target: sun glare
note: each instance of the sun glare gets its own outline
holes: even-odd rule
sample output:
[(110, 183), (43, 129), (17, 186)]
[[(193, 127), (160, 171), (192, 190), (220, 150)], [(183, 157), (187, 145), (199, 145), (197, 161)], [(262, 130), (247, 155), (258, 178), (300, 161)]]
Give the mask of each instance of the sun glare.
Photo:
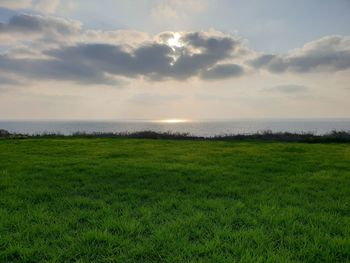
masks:
[(181, 41), (180, 43), (180, 39), (181, 35), (180, 34), (176, 32), (177, 33), (174, 33), (172, 38), (170, 38), (167, 40), (167, 44), (171, 47), (181, 47), (182, 45)]
[(167, 123), (184, 123), (189, 121), (190, 120), (182, 119), (162, 119), (164, 120), (160, 120), (156, 122)]

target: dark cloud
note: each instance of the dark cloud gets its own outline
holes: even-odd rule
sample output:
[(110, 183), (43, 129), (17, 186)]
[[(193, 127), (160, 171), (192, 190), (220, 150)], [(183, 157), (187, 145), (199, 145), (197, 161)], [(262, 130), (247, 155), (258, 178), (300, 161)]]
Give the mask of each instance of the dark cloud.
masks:
[[(69, 80), (89, 84), (108, 84), (115, 85), (114, 76), (131, 77), (144, 77), (150, 80), (174, 79), (179, 80), (200, 75), (204, 78), (216, 78), (234, 76), (241, 74), (241, 68), (236, 65), (226, 65), (214, 66), (221, 61), (230, 58), (239, 42), (227, 37), (214, 37), (208, 36), (203, 33), (189, 33), (183, 35), (183, 42), (187, 43), (182, 47), (170, 47), (169, 45), (155, 42), (149, 42), (132, 49), (126, 50), (122, 45), (100, 44), (88, 44), (82, 43), (71, 46), (64, 46), (44, 51), (45, 58), (17, 58), (6, 55), (0, 56), (0, 70), (35, 79)], [(36, 22), (31, 25), (24, 23), (32, 30), (39, 30)]]
[(193, 33), (189, 33), (183, 36), (181, 39), (183, 42), (195, 48), (199, 48), (204, 50), (206, 54), (213, 54), (217, 57), (221, 57), (220, 58), (224, 57), (228, 55), (227, 53), (233, 49), (239, 42), (235, 40), (231, 37), (206, 36), (205, 34), (199, 32), (195, 32)]
[[(185, 78), (192, 75), (196, 75), (202, 71), (206, 71), (217, 63), (223, 60), (227, 59), (232, 58), (234, 52), (241, 44), (240, 42), (232, 38), (226, 37), (207, 36), (202, 33), (196, 32), (194, 33), (189, 33), (183, 36), (181, 40), (182, 40), (187, 48), (181, 52), (179, 57), (174, 65), (174, 73), (179, 77)], [(194, 54), (189, 53), (187, 49), (198, 49), (201, 52), (193, 53)]]
[[(0, 23), (0, 36), (9, 36), (20, 43), (19, 47), (10, 49), (7, 53), (0, 54), (0, 72), (35, 80), (66, 80), (86, 84), (95, 84), (118, 85), (120, 77), (133, 78), (144, 78), (150, 81), (157, 81), (169, 79), (180, 80), (185, 80), (192, 77), (198, 77), (204, 79), (221, 79), (242, 76), (245, 72), (236, 60), (244, 61), (248, 51), (249, 55), (255, 53), (245, 47), (241, 40), (216, 32), (197, 32), (177, 33), (179, 43), (172, 45), (168, 41), (175, 38), (175, 34), (171, 32), (165, 32), (152, 39), (148, 37), (139, 41), (135, 44), (128, 43), (127, 34), (123, 42), (107, 40), (106, 35), (97, 31), (89, 38), (87, 31), (82, 31), (80, 23), (56, 17), (21, 14), (16, 14), (6, 23)], [(333, 71), (345, 70), (350, 68), (350, 37), (332, 36), (308, 43), (304, 47), (284, 56), (280, 55), (264, 54), (251, 61), (250, 65), (256, 69), (266, 69), (271, 72), (278, 73), (288, 71), (294, 72)], [(27, 48), (27, 52), (22, 51)]]
[(267, 65), (277, 57), (276, 55), (266, 54), (262, 55), (260, 55), (255, 59), (250, 61), (250, 63), (253, 67), (258, 68), (265, 67)]
[(281, 85), (275, 86), (271, 88), (267, 89), (264, 90), (267, 91), (271, 91), (276, 92), (274, 91), (285, 93), (298, 93), (307, 91), (309, 89), (305, 86), (301, 85), (288, 84), (286, 85)]
[(243, 75), (244, 71), (242, 67), (238, 65), (234, 64), (223, 64), (215, 66), (214, 67), (203, 72), (202, 71), (201, 77), (204, 79), (221, 79), (235, 77)]
[(23, 83), (15, 79), (6, 77), (4, 76), (0, 76), (0, 87), (5, 86), (10, 86), (14, 85), (23, 84)]
[(23, 14), (16, 14), (6, 23), (0, 23), (0, 34), (8, 33), (12, 33), (39, 34), (49, 34), (64, 35), (64, 36), (76, 34), (78, 33), (81, 27), (80, 23), (77, 22), (55, 17), (50, 17), (37, 15)]
[(99, 70), (85, 64), (80, 64), (69, 61), (65, 61), (53, 59), (18, 59), (10, 58), (3, 54), (0, 58), (0, 69), (1, 71), (19, 75), (34, 80), (68, 80), (82, 83), (83, 84), (104, 84), (113, 85), (118, 83)]
[(350, 69), (350, 38), (341, 36), (329, 36), (316, 41), (311, 42), (307, 44), (301, 49), (295, 51), (289, 55), (285, 56), (265, 54), (249, 62), (254, 68), (264, 68), (274, 73), (278, 73), (287, 71), (299, 73), (316, 72), (333, 72)]

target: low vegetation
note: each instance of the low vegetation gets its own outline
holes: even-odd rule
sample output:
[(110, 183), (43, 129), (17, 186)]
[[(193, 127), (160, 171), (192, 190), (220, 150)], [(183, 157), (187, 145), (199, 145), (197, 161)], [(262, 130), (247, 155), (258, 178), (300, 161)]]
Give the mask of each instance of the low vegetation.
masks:
[(350, 143), (286, 143), (257, 140), (253, 141), (167, 140), (116, 138), (84, 138), (80, 135), (69, 137), (10, 139), (0, 139), (0, 262), (350, 262)]
[(77, 132), (70, 135), (65, 135), (54, 133), (45, 133), (33, 135), (23, 134), (12, 134), (5, 130), (0, 130), (0, 138), (10, 138), (17, 139), (30, 138), (67, 137), (90, 138), (127, 138), (150, 139), (159, 139), (182, 140), (229, 140), (233, 141), (256, 140), (291, 142), (323, 143), (336, 142), (350, 142), (350, 132), (342, 131), (333, 131), (330, 133), (322, 135), (318, 135), (311, 133), (301, 133), (279, 132), (274, 133), (271, 131), (264, 131), (252, 134), (227, 134), (208, 137), (198, 136), (187, 133), (161, 132), (148, 131), (115, 133), (111, 132), (97, 132), (93, 133)]

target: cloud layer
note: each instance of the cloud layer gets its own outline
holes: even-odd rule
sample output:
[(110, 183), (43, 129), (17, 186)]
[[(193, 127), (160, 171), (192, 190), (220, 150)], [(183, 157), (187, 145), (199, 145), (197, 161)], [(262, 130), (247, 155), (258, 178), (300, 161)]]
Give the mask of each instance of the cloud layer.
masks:
[[(39, 57), (19, 58), (16, 50), (0, 55), (0, 70), (6, 72), (19, 75), (36, 80), (40, 79), (69, 80), (87, 84), (116, 84), (116, 77), (137, 78), (141, 77), (154, 81), (166, 79), (184, 80), (196, 76), (206, 78), (234, 77), (239, 75), (244, 71), (241, 66), (231, 64), (217, 65), (221, 62), (235, 57), (242, 44), (240, 40), (232, 37), (216, 33), (204, 32), (186, 32), (181, 34), (176, 41), (175, 45), (170, 44), (172, 39), (175, 39), (175, 33), (171, 32), (162, 33), (153, 38), (144, 39), (133, 46), (122, 43), (111, 43), (108, 39), (104, 42), (105, 32), (91, 31), (82, 32), (80, 23), (59, 18), (29, 15), (16, 15), (7, 23), (0, 24), (0, 33), (13, 36), (26, 34), (40, 36), (27, 46), (33, 49), (39, 46), (41, 48)], [(94, 42), (93, 38), (89, 39), (89, 36), (99, 36), (99, 43)], [(64, 44), (60, 38), (74, 40)]]
[(81, 25), (79, 22), (51, 16), (32, 15), (26, 14), (19, 14), (14, 16), (6, 23), (0, 21), (0, 37), (6, 37), (9, 39), (11, 38), (18, 42), (25, 41), (34, 37), (44, 39), (49, 42), (59, 40), (63, 38), (68, 38), (72, 36), (77, 36), (81, 31)]
[(268, 54), (264, 54), (251, 61), (251, 65), (257, 68), (262, 68), (274, 73), (279, 73), (288, 71), (297, 73), (318, 72), (333, 72), (350, 69), (350, 37), (338, 36), (328, 36), (318, 40), (308, 43), (302, 48), (294, 50), (285, 56), (281, 56)]
[[(199, 78), (205, 80), (216, 80), (239, 77), (247, 73), (262, 70), (266, 70), (272, 73), (292, 72), (297, 74), (312, 72), (334, 72), (350, 69), (350, 37), (344, 36), (330, 36), (308, 43), (301, 48), (290, 51), (287, 55), (260, 54), (248, 48), (240, 38), (214, 31), (202, 32), (163, 32), (153, 37), (141, 32), (124, 30), (110, 31), (83, 30), (81, 23), (57, 17), (22, 14), (14, 15), (8, 22), (0, 22), (0, 37), (14, 41), (15, 45), (7, 48), (0, 55), (0, 72), (6, 79), (5, 84), (11, 82), (11, 78), (4, 75), (15, 76), (36, 81), (44, 80), (65, 81), (72, 81), (86, 85), (91, 84), (118, 85), (121, 78), (143, 78), (149, 81), (160, 81), (169, 79), (181, 81), (191, 78)], [(27, 55), (23, 55), (23, 50), (27, 50)]]

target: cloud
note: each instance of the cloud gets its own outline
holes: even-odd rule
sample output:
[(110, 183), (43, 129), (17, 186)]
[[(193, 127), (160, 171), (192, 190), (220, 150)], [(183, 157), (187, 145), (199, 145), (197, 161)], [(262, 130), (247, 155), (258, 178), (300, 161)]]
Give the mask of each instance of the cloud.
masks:
[(214, 67), (203, 72), (202, 73), (201, 77), (204, 79), (222, 79), (240, 76), (243, 75), (244, 71), (242, 67), (238, 65), (234, 64), (223, 64), (215, 66)]
[[(173, 80), (182, 81), (192, 78), (199, 78), (205, 80), (225, 79), (242, 76), (246, 73), (259, 69), (266, 69), (273, 73), (290, 72), (298, 73), (317, 72), (332, 72), (350, 69), (350, 37), (340, 36), (330, 36), (308, 43), (304, 47), (293, 50), (285, 55), (261, 54), (257, 56), (255, 52), (247, 47), (245, 41), (237, 37), (213, 30), (205, 32), (163, 32), (153, 37), (143, 32), (128, 30), (105, 31), (99, 30), (84, 30), (80, 22), (52, 16), (17, 14), (4, 23), (0, 23), (0, 38), (10, 38), (16, 44), (3, 46), (0, 55), (0, 73), (38, 81), (70, 81), (86, 85), (122, 85), (120, 79), (131, 78), (142, 78), (149, 81)], [(254, 60), (249, 60), (252, 55), (256, 56)]]
[(27, 43), (31, 40), (33, 42), (31, 48), (44, 44), (53, 43), (72, 44), (76, 42), (82, 42), (105, 43), (129, 45), (141, 44), (151, 39), (148, 33), (132, 30), (115, 30), (111, 31), (93, 30), (82, 30), (82, 25), (79, 21), (67, 19), (59, 17), (43, 15), (21, 14), (15, 14), (10, 18), (8, 22), (0, 22), (0, 40), (3, 40), (3, 43), (7, 43), (11, 42), (17, 44), (21, 42)]
[[(167, 79), (183, 80), (191, 77), (218, 78), (238, 75), (240, 68), (236, 65), (223, 65), (216, 67), (219, 62), (235, 57), (235, 52), (242, 43), (230, 36), (220, 36), (205, 32), (192, 32), (182, 33), (178, 41), (182, 44), (178, 46), (170, 46), (166, 40), (174, 37), (174, 33), (167, 32), (132, 47), (128, 45), (96, 43), (85, 43), (77, 42), (73, 45), (60, 45), (54, 48), (50, 48), (42, 51), (43, 57), (19, 57), (13, 53), (0, 55), (0, 70), (8, 73), (21, 75), (30, 79), (51, 80), (67, 80), (87, 84), (96, 84), (117, 85), (115, 79), (121, 77), (136, 78), (143, 77), (149, 80), (156, 81)], [(44, 23), (44, 18), (37, 16), (22, 15), (12, 18), (2, 31), (13, 32), (52, 32), (70, 34), (79, 31), (79, 27), (73, 27), (65, 21), (48, 19)], [(157, 41), (161, 39), (166, 42)]]
[(62, 18), (37, 15), (23, 14), (19, 14), (14, 16), (10, 19), (8, 23), (0, 23), (0, 34), (6, 33), (37, 34), (44, 34), (48, 33), (53, 34), (66, 35), (77, 34), (81, 28), (81, 24), (76, 21), (67, 20)]
[(308, 43), (301, 48), (293, 50), (284, 56), (280, 55), (264, 54), (251, 61), (250, 64), (257, 69), (262, 68), (274, 73), (279, 73), (288, 71), (297, 73), (320, 72), (335, 72), (350, 69), (350, 37), (346, 36), (328, 36), (318, 40)]
[(0, 87), (6, 86), (10, 86), (14, 85), (23, 84), (23, 83), (15, 79), (3, 76), (0, 76)]
[(6, 44), (15, 44), (16, 46), (22, 43), (27, 45), (27, 49), (31, 50), (46, 45), (61, 42), (68, 42), (79, 36), (81, 33), (81, 23), (77, 21), (51, 16), (24, 14), (16, 14), (7, 22), (0, 22), (0, 42), (1, 40), (0, 46)]
[(16, 59), (8, 57), (5, 54), (0, 57), (0, 70), (12, 74), (16, 74), (26, 78), (39, 81), (42, 80), (53, 80), (60, 81), (65, 80), (79, 82), (83, 84), (99, 84), (114, 85), (118, 84), (112, 77), (108, 77), (104, 72), (97, 70), (93, 67), (83, 64), (71, 63), (71, 61), (66, 61), (51, 59)]
[(293, 94), (291, 93), (298, 93), (307, 91), (309, 89), (305, 86), (301, 85), (288, 84), (286, 85), (278, 85), (268, 89), (265, 89), (265, 91), (277, 92)]

